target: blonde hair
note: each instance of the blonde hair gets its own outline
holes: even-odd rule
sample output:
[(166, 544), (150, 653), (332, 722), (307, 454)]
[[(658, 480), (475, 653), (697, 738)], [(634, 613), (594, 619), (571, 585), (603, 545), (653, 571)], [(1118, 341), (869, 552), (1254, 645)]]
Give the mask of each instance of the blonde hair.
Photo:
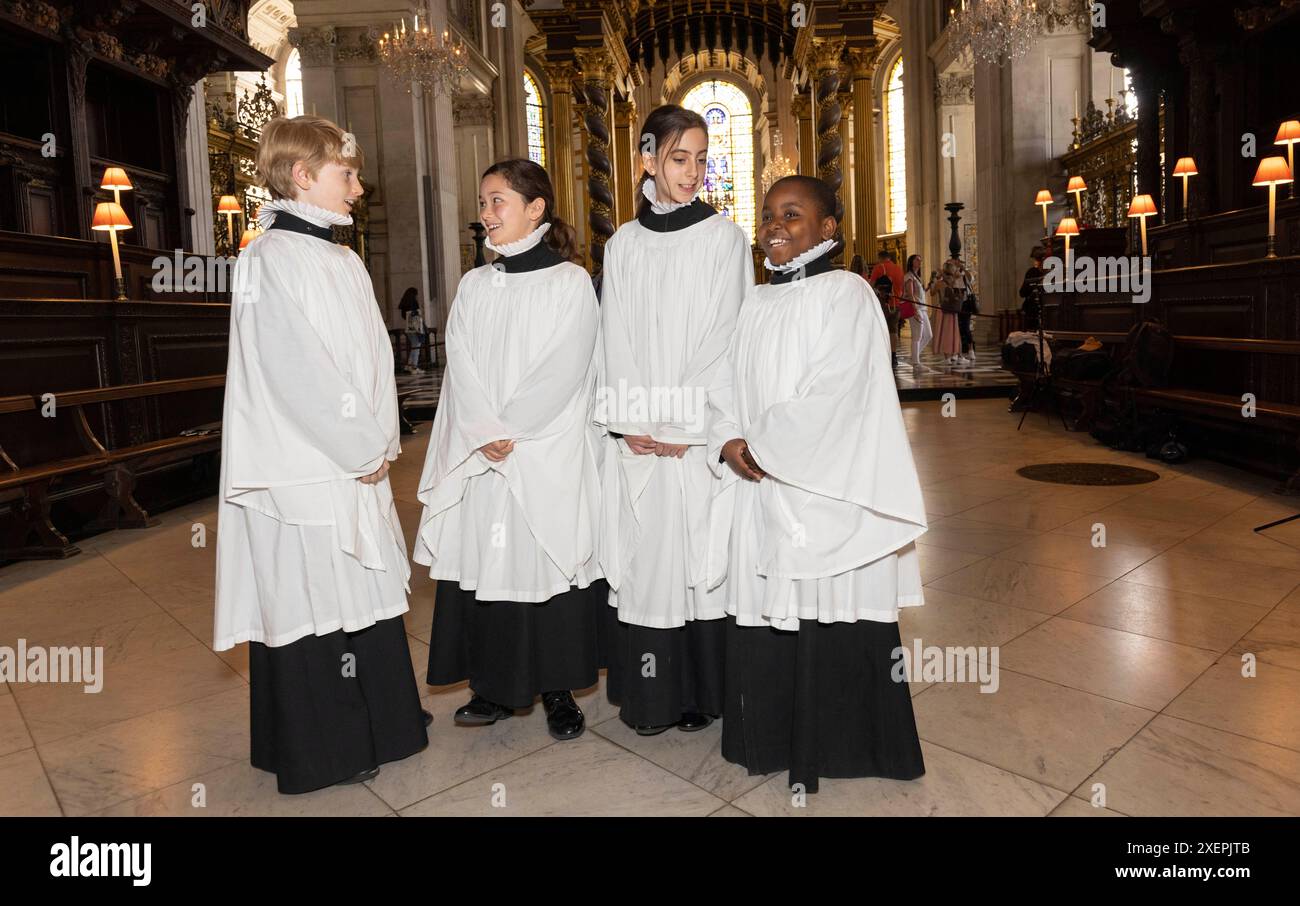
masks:
[(256, 162), (257, 178), (270, 192), (273, 199), (295, 198), (298, 190), (292, 176), (293, 166), (301, 160), (314, 178), (326, 163), (342, 164), (359, 170), (363, 163), (363, 155), (354, 137), (326, 118), (305, 115), (293, 118), (277, 117), (268, 122), (262, 129)]

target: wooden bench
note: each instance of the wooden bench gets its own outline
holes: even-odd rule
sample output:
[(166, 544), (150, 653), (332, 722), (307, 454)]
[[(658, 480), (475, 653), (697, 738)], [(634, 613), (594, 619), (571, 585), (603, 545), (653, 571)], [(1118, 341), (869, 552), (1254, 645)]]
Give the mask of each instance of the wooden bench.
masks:
[[(93, 407), (178, 393), (224, 388), (224, 374), (63, 392), (44, 396), (26, 395), (0, 398), (0, 488), (0, 501), (9, 501), (17, 516), (0, 542), (0, 559), (59, 559), (80, 552), (54, 524), (50, 516), (50, 487), (56, 482), (83, 475), (101, 482), (106, 499), (88, 529), (139, 528), (157, 523), (133, 497), (137, 475), (153, 466), (220, 450), (220, 423), (193, 426), (177, 435), (113, 447), (106, 446), (86, 413)], [(62, 450), (62, 454), (42, 461), (19, 462), (5, 449), (5, 439), (22, 430), (38, 435), (44, 449)]]
[[(1226, 394), (1175, 386), (1171, 387), (1128, 387), (1127, 392), (1138, 406), (1153, 411), (1176, 412), (1202, 424), (1216, 426), (1229, 422), (1237, 428), (1268, 428), (1290, 436), (1300, 452), (1300, 404), (1257, 398), (1253, 404), (1253, 416), (1245, 416), (1243, 394)], [(1179, 350), (1203, 350), (1249, 354), (1300, 356), (1300, 342), (1293, 339), (1256, 339), (1225, 337), (1174, 337), (1174, 354), (1176, 362)], [(1296, 468), (1278, 491), (1285, 494), (1300, 493), (1300, 468)]]

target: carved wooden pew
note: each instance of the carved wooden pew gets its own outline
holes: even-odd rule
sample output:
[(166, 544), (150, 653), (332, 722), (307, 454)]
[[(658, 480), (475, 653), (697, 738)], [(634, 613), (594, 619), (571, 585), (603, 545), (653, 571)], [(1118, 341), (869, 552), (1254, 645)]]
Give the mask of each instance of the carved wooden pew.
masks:
[[(59, 531), (50, 518), (50, 490), (55, 483), (80, 478), (101, 482), (105, 496), (99, 514), (86, 529), (142, 528), (156, 523), (133, 496), (137, 477), (145, 468), (220, 450), (220, 424), (194, 425), (176, 435), (113, 447), (106, 446), (87, 413), (96, 407), (172, 394), (225, 387), (225, 375), (205, 376), (62, 392), (46, 398), (25, 395), (0, 398), (0, 501), (11, 502), (18, 516), (0, 542), (0, 559), (66, 558), (80, 551)], [(18, 449), (17, 438), (26, 433), (24, 448), (29, 451), (27, 462), (5, 451)]]

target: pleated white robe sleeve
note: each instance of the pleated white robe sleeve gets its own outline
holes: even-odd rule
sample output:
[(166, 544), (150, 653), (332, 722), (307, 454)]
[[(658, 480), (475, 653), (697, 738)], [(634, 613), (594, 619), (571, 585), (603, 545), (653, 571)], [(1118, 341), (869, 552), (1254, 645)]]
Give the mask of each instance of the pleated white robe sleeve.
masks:
[(404, 611), (409, 565), (388, 480), (369, 486), (358, 481), (401, 453), (391, 348), (365, 267), (350, 249), (294, 233), (272, 230), (245, 249), (236, 265), (223, 422), (215, 640), (219, 650), (247, 640), (284, 645), (309, 632), (354, 631)]
[[(855, 619), (922, 602), (913, 542), (927, 529), (924, 505), (891, 371), (887, 328), (873, 291), (863, 280), (839, 270), (803, 280), (755, 288), (746, 304), (726, 362), (710, 387), (710, 405), (715, 411), (710, 433), (709, 462), (720, 476), (711, 523), (708, 570), (710, 585), (727, 588), (729, 610), (754, 617), (756, 607), (779, 628), (797, 628), (797, 618)], [(810, 614), (809, 595), (830, 596), (828, 581), (890, 558), (895, 600), (862, 600), (862, 588), (835, 587), (835, 603), (824, 600)], [(768, 477), (757, 483), (745, 481), (717, 460), (723, 443), (741, 436)], [(751, 572), (782, 592), (774, 597), (771, 587), (755, 594)], [(821, 590), (791, 586), (802, 581), (822, 582)], [(738, 562), (745, 565), (747, 575), (727, 575)]]
[[(604, 361), (602, 426), (619, 435), (648, 435), (657, 441), (690, 446), (683, 459), (633, 454), (622, 439), (606, 441), (602, 470), (601, 564), (621, 619), (632, 624), (668, 629), (693, 619), (721, 617), (721, 610), (706, 601), (707, 512), (715, 480), (703, 458), (708, 435), (707, 391), (729, 342), (746, 288), (754, 283), (748, 237), (733, 223), (718, 214), (677, 232), (655, 233), (635, 221), (623, 225), (606, 246), (601, 304)], [(676, 532), (674, 539), (648, 533)]]
[[(468, 588), (503, 579), (476, 575), (478, 567), (461, 560), (462, 547), (453, 535), (460, 530), (468, 484), (482, 477), (496, 478), (522, 514), (532, 540), (568, 584), (595, 575), (594, 550), (599, 489), (595, 458), (595, 432), (589, 421), (595, 380), (598, 327), (597, 302), (587, 273), (568, 263), (524, 274), (503, 274), (488, 266), (469, 272), (461, 281), (446, 329), (447, 367), (418, 494), (424, 508), (414, 560), (430, 567), (434, 578), (455, 578)], [(503, 568), (518, 575), (511, 586), (517, 600), (547, 600), (556, 590), (537, 584), (528, 561), (537, 551), (517, 550)], [(502, 462), (492, 463), (478, 448), (501, 438), (514, 441), (514, 449)]]

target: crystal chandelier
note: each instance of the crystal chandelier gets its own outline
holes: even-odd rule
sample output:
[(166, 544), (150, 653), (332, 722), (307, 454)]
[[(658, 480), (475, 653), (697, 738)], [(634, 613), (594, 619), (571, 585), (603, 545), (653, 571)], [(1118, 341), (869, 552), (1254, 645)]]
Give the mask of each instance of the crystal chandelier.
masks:
[(423, 9), (415, 15), (413, 26), (408, 32), (405, 19), (394, 25), (392, 33), (385, 32), (378, 42), (378, 51), (384, 64), (394, 79), (407, 85), (420, 84), (425, 90), (450, 97), (455, 91), (462, 77), (469, 72), (467, 53), (462, 41), (452, 38), (449, 31), (444, 29), (441, 35), (429, 29), (427, 13)]
[(773, 151), (772, 157), (765, 166), (761, 175), (761, 182), (764, 193), (768, 191), (774, 183), (780, 179), (794, 174), (795, 170), (784, 156), (782, 148), (782, 136), (779, 129), (773, 129), (772, 139)]
[(947, 30), (951, 44), (960, 52), (968, 49), (976, 61), (1003, 66), (1025, 55), (1041, 33), (1067, 27), (1086, 28), (1091, 20), (1091, 3), (1087, 0), (959, 0), (960, 6), (950, 8), (951, 17)]

